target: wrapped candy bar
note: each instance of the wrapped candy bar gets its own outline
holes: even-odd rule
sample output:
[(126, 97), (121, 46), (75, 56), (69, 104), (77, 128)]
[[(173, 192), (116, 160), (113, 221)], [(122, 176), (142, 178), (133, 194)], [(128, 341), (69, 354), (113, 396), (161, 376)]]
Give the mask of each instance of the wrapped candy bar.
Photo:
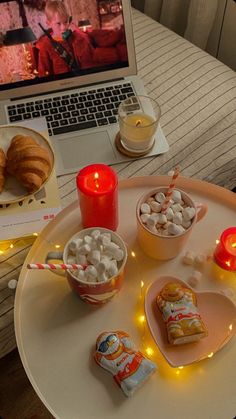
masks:
[(130, 337), (126, 332), (120, 331), (114, 331), (112, 332), (105, 332), (99, 335), (96, 342), (96, 350), (94, 356), (94, 358), (98, 365), (110, 372), (117, 383), (121, 388), (126, 396), (132, 396), (136, 389), (140, 387), (157, 368), (153, 362), (144, 357), (142, 353), (136, 349)]
[(205, 325), (200, 316), (197, 305), (196, 295), (191, 289), (178, 283), (171, 282), (166, 284), (157, 296), (157, 304), (162, 313), (163, 319), (167, 329), (168, 340), (170, 344), (177, 345), (197, 341), (202, 338), (207, 336), (207, 330)]

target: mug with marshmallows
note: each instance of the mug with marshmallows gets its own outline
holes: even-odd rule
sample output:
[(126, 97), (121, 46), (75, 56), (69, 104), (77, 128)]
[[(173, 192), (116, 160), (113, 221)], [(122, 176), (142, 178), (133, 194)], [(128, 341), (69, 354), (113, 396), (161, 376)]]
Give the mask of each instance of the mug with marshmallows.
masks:
[[(125, 244), (121, 237), (113, 231), (105, 228), (98, 227), (94, 227), (81, 230), (70, 238), (67, 242), (63, 252), (49, 252), (46, 256), (45, 262), (48, 263), (55, 259), (63, 261), (64, 264), (75, 265), (79, 266), (66, 270), (66, 275), (69, 285), (81, 299), (87, 303), (94, 305), (104, 304), (117, 294), (122, 285), (124, 277), (124, 270), (127, 259), (127, 249)], [(52, 271), (60, 274), (61, 271)]]
[(159, 187), (143, 195), (139, 200), (136, 207), (137, 233), (138, 242), (144, 253), (157, 260), (168, 260), (176, 257), (181, 252), (187, 241), (196, 223), (204, 217), (207, 211), (207, 205), (200, 203), (195, 203), (187, 193), (178, 189), (174, 189), (168, 209), (162, 213), (162, 207), (166, 197), (168, 187)]

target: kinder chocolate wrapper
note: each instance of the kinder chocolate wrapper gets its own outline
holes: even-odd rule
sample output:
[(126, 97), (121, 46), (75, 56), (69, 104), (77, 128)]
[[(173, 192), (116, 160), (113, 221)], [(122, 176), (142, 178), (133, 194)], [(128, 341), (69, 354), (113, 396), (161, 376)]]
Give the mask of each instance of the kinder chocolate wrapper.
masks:
[(207, 330), (205, 325), (200, 316), (197, 305), (197, 301), (195, 293), (190, 288), (182, 286), (178, 283), (170, 282), (164, 286), (160, 293), (157, 296), (157, 304), (162, 313), (163, 319), (166, 325), (169, 344), (177, 345), (197, 341), (202, 338), (207, 336)]
[(135, 347), (133, 342), (128, 334), (123, 331), (112, 331), (110, 332), (104, 332), (99, 335), (96, 342), (96, 350), (94, 354), (95, 361), (102, 367), (111, 373), (116, 382), (121, 388), (126, 396), (132, 396), (135, 391), (143, 384), (152, 373), (156, 371), (157, 367), (153, 362), (149, 360), (139, 351)]

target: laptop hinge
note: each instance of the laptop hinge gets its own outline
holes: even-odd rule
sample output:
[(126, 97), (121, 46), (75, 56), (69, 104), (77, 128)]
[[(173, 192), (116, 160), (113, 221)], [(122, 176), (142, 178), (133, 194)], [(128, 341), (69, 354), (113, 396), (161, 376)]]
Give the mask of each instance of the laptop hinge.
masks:
[(24, 99), (28, 99), (33, 97), (35, 98), (40, 96), (51, 95), (65, 91), (67, 92), (73, 90), (83, 88), (91, 87), (96, 85), (106, 84), (110, 84), (110, 83), (119, 81), (124, 80), (124, 76), (120, 78), (112, 79), (108, 81), (95, 82), (95, 83), (88, 84), (81, 86), (76, 86), (68, 88), (64, 87), (64, 88), (58, 90), (54, 90), (50, 92), (39, 93), (30, 95), (28, 95), (10, 99), (12, 102)]

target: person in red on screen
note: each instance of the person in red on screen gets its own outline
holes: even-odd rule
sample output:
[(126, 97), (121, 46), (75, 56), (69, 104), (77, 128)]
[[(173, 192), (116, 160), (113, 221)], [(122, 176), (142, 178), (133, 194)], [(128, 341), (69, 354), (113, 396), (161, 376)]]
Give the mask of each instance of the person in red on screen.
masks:
[(54, 0), (47, 0), (45, 8), (46, 21), (49, 28), (49, 36), (46, 34), (41, 37), (36, 43), (36, 47), (39, 51), (38, 58), (38, 73), (40, 77), (56, 74), (61, 74), (76, 70), (85, 69), (94, 66), (93, 59), (93, 48), (87, 34), (77, 28), (75, 32), (70, 29), (70, 21), (71, 19), (65, 5), (62, 1)]

